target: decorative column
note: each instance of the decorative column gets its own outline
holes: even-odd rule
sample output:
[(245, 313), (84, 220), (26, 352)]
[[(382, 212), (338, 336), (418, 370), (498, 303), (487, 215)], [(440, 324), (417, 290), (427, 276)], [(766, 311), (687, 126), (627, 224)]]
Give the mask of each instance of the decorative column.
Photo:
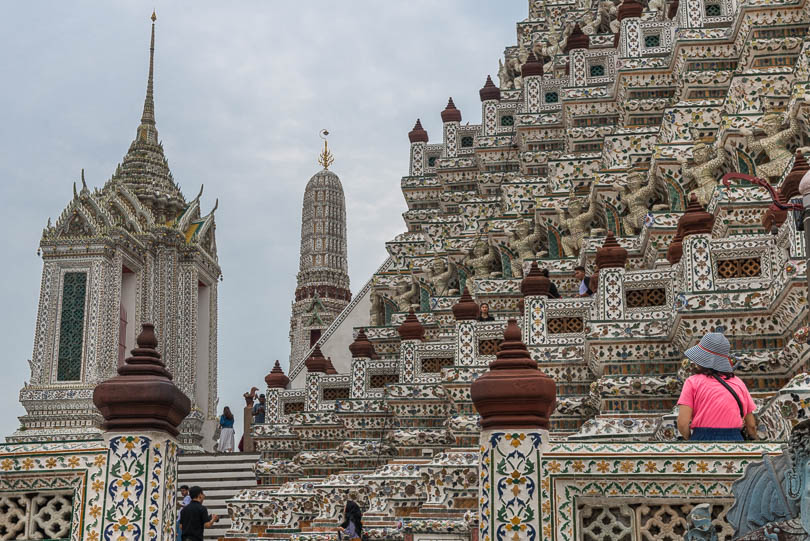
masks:
[[(104, 511), (101, 515), (103, 539), (175, 539), (177, 511), (176, 505), (177, 447), (178, 426), (190, 411), (191, 401), (172, 383), (172, 375), (167, 371), (156, 349), (157, 343), (153, 324), (145, 324), (131, 355), (118, 369), (118, 375), (99, 384), (94, 390), (93, 401), (104, 417), (104, 440), (107, 450)], [(86, 510), (90, 514), (98, 511)]]
[(596, 264), (599, 270), (599, 278), (597, 292), (597, 300), (598, 320), (617, 320), (625, 318), (624, 294), (624, 284), (625, 266), (628, 255), (627, 250), (619, 245), (612, 232), (608, 232), (602, 247), (598, 248), (596, 252)]
[(478, 316), (479, 307), (473, 300), (469, 292), (468, 288), (465, 287), (459, 302), (452, 306), (452, 311), (456, 320), (456, 335), (457, 339), (456, 354), (457, 364), (461, 366), (471, 366), (475, 364), (475, 360), (477, 345), (475, 323)]
[(366, 398), (366, 373), (368, 361), (377, 357), (373, 345), (367, 337), (363, 328), (361, 328), (352, 344), (349, 347), (352, 357), (351, 382), (351, 398)]
[(416, 351), (419, 344), (424, 338), (425, 330), (415, 314), (413, 308), (411, 308), (403, 323), (397, 329), (399, 335), (401, 340), (400, 345), (400, 374), (399, 383), (411, 383), (414, 381), (416, 372)]
[(310, 355), (304, 362), (307, 371), (305, 384), (306, 390), (306, 411), (318, 411), (318, 406), (319, 394), (318, 389), (322, 374), (334, 374), (335, 370), (330, 361), (324, 357), (317, 343)]
[(715, 218), (704, 209), (697, 200), (696, 196), (692, 193), (685, 213), (681, 216), (678, 222), (678, 234), (682, 237), (683, 253), (681, 260), (684, 264), (684, 290), (693, 292), (713, 290), (714, 286), (710, 246), (711, 233)]
[(543, 74), (543, 65), (532, 52), (521, 69), (521, 74), (523, 83), (525, 106), (525, 111), (531, 113), (540, 111), (541, 103), (541, 86)]
[(482, 104), (482, 136), (493, 136), (497, 134), (497, 106), (500, 99), (500, 89), (495, 86), (490, 76), (488, 75), (484, 86), (479, 90), (479, 94)]
[(455, 106), (451, 96), (445, 109), (441, 113), (441, 117), (443, 124), (443, 138), (445, 149), (445, 156), (449, 158), (456, 157), (458, 153), (458, 149), (460, 145), (458, 134), (460, 123), (462, 118), (461, 113)]
[(548, 440), (549, 418), (554, 409), (556, 400), (556, 386), (553, 380), (541, 372), (530, 357), (515, 319), (509, 319), (504, 335), (504, 340), (494, 362), (490, 364), (489, 370), (471, 385), (471, 394), (475, 407), (481, 416), (479, 496), (479, 541), (507, 539), (514, 541), (534, 541), (545, 538), (540, 529), (542, 511), (539, 504), (540, 459)]
[[(810, 171), (809, 171), (803, 175), (798, 188), (800, 196), (801, 195), (804, 208), (802, 217), (802, 221), (804, 229), (805, 249), (809, 255), (810, 253)], [(808, 275), (808, 281), (810, 287), (810, 275)]]
[[(281, 413), (279, 411), (279, 391), (286, 389), (290, 381), (282, 369), (277, 359), (273, 368), (264, 378), (267, 386), (265, 407), (266, 411), (266, 423), (273, 423), (279, 420), (274, 416)], [(254, 452), (255, 446), (252, 430), (252, 399), (251, 403), (247, 404), (244, 409), (243, 420), (243, 435), (244, 433), (243, 446), (244, 452)]]
[(524, 319), (523, 329), (527, 332), (528, 338), (527, 342), (531, 345), (538, 345), (546, 342), (547, 336), (547, 330), (545, 314), (545, 308), (550, 288), (550, 280), (542, 274), (535, 261), (533, 261), (528, 274), (524, 278), (521, 283), (521, 292), (523, 296), (519, 303)]
[[(638, 39), (633, 44), (626, 39), (622, 43), (621, 35), (627, 36), (633, 34), (639, 35), (639, 22), (644, 10), (643, 5), (636, 0), (624, 0), (619, 6), (617, 10), (617, 19), (620, 24), (619, 31), (614, 36), (614, 46), (619, 48), (620, 56), (639, 56), (640, 50), (640, 46), (637, 42), (642, 40)], [(631, 21), (621, 22), (626, 19), (634, 19)], [(628, 28), (631, 24), (634, 28)], [(621, 31), (624, 27), (624, 32)]]
[(410, 161), (409, 176), (419, 176), (424, 175), (426, 157), (425, 154), (426, 147), (429, 140), (428, 134), (421, 124), (420, 119), (417, 119), (413, 129), (408, 134), (410, 145)]

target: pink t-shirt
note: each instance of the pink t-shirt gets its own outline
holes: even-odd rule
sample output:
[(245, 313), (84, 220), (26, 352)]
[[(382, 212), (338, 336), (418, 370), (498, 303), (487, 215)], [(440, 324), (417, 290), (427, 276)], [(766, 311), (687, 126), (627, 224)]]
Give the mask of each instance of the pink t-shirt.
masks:
[[(740, 411), (736, 401), (730, 392), (719, 382), (712, 377), (700, 374), (694, 374), (685, 381), (678, 403), (693, 408), (692, 428), (741, 428), (743, 424), (740, 415)], [(745, 415), (754, 411), (756, 407), (743, 381), (737, 377), (732, 377), (724, 381), (737, 393), (742, 404)]]

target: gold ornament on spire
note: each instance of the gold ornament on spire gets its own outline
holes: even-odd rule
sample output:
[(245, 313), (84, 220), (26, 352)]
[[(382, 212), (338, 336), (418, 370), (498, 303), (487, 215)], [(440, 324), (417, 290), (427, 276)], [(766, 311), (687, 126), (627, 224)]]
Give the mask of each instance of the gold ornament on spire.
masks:
[(328, 169), (330, 165), (334, 164), (334, 157), (328, 148), (328, 143), (326, 138), (328, 137), (329, 133), (328, 131), (324, 129), (318, 134), (324, 141), (324, 149), (320, 154), (318, 159), (318, 163), (324, 167), (324, 169)]
[(156, 20), (156, 14), (154, 9), (153, 8), (153, 12), (151, 16), (151, 19), (154, 23)]

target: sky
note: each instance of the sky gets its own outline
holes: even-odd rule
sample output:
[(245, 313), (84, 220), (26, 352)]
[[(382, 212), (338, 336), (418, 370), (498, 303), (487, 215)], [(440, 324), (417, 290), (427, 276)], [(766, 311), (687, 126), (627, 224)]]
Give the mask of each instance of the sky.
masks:
[(36, 248), (49, 216), (55, 221), (72, 197), (72, 186), (84, 168), (89, 188), (103, 186), (125, 154), (139, 124), (146, 84), (151, 8), (156, 7), (155, 104), (157, 126), (174, 177), (189, 200), (205, 185), (201, 208), (205, 214), (220, 199), (216, 214), (218, 255), (224, 278), (219, 290), (219, 404), (241, 412), (242, 394), (254, 385), (260, 387), (277, 358), (287, 370), (289, 318), (298, 267), (302, 197), (307, 180), (318, 171), (319, 131), (327, 128), (335, 162), (331, 169), (340, 176), (346, 197), (349, 271), (352, 291), (356, 293), (386, 257), (384, 243), (406, 229), (400, 214), (407, 209), (398, 184), (408, 172), (408, 133), (418, 116), (434, 144), (442, 141), (440, 113), (451, 95), (465, 122), (480, 123), (479, 90), (489, 73), (495, 78), (504, 46), (516, 44), (515, 23), (527, 17), (527, 0), (411, 0), (404, 2), (361, 0), (254, 1), (54, 2), (18, 2), (3, 6), (6, 25), (0, 36), (3, 118), (0, 130), (0, 226), (5, 278), (0, 281), (0, 332), (4, 345), (4, 376), (0, 381), (0, 403), (8, 413), (0, 419), (0, 437), (13, 433), (23, 412), (17, 393), (28, 379), (42, 267)]

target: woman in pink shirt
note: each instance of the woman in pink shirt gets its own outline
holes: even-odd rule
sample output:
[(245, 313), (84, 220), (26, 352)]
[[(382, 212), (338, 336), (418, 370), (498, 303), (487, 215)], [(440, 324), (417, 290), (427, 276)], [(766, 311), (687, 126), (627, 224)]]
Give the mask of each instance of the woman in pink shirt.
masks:
[(685, 440), (718, 441), (743, 441), (741, 430), (744, 426), (750, 438), (756, 439), (756, 421), (753, 413), (756, 407), (743, 381), (734, 375), (729, 354), (730, 344), (722, 333), (707, 333), (698, 344), (685, 352), (686, 357), (693, 363), (694, 374), (685, 381), (678, 403), (679, 411), (677, 422), (678, 429)]

